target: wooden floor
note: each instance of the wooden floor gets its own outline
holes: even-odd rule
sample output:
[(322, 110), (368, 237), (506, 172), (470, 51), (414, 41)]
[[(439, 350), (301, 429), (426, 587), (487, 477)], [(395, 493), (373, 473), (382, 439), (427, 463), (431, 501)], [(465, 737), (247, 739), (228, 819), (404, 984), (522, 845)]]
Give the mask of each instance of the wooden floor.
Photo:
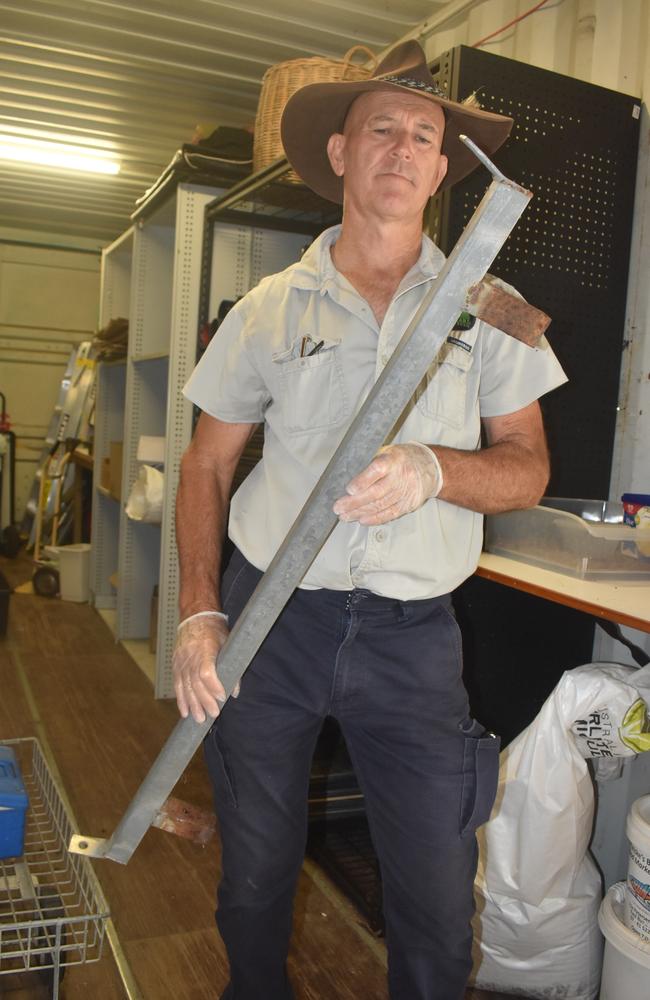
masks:
[[(0, 739), (36, 736), (58, 772), (80, 830), (93, 837), (110, 835), (177, 719), (174, 704), (153, 700), (151, 685), (91, 607), (14, 592), (10, 598), (8, 635), (0, 641)], [(97, 861), (94, 867), (111, 908), (115, 948), (107, 946), (100, 962), (67, 968), (61, 991), (62, 1000), (206, 1000), (217, 1000), (227, 981), (227, 962), (214, 923), (214, 892), (219, 870), (218, 845), (202, 847), (152, 828), (127, 866)], [(386, 1000), (384, 944), (368, 931), (361, 917), (315, 865), (307, 862), (300, 881), (290, 971), (298, 1000)], [(199, 754), (176, 787), (176, 796), (211, 809), (210, 791)], [(0, 977), (0, 995), (15, 1000), (33, 1000), (50, 995), (31, 975)], [(23, 556), (13, 561), (0, 557), (0, 570), (13, 587), (28, 580), (32, 564)], [(468, 990), (467, 1000), (499, 1000), (498, 995)]]

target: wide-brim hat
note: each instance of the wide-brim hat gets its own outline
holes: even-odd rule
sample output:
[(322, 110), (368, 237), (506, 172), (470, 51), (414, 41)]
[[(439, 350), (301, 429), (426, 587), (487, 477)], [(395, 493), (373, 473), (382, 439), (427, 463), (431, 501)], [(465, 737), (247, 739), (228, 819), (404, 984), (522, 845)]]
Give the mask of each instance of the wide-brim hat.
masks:
[(315, 83), (302, 87), (286, 103), (281, 122), (281, 138), (287, 158), (304, 183), (322, 197), (337, 203), (343, 203), (343, 179), (333, 172), (327, 154), (327, 143), (333, 133), (342, 133), (346, 116), (354, 99), (367, 92), (394, 91), (417, 94), (443, 108), (446, 122), (441, 152), (448, 157), (448, 169), (439, 191), (449, 187), (473, 171), (478, 164), (476, 157), (459, 139), (460, 134), (468, 135), (489, 157), (499, 148), (509, 135), (513, 124), (513, 118), (481, 110), (476, 104), (455, 102), (449, 99), (434, 80), (428, 68), (424, 51), (416, 41), (409, 40), (394, 47), (378, 65), (370, 77), (361, 81)]

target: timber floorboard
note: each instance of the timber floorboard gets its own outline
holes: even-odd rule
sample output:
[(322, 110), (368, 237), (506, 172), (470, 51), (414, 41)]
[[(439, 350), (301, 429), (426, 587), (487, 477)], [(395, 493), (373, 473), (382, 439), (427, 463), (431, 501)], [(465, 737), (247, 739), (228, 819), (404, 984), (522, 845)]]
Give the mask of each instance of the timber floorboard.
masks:
[[(8, 634), (0, 640), (0, 739), (39, 737), (43, 751), (51, 757), (81, 832), (100, 837), (110, 835), (178, 718), (173, 703), (154, 700), (150, 683), (92, 607), (15, 592), (10, 596)], [(127, 867), (106, 861), (92, 863), (108, 902), (120, 945), (143, 1000), (217, 1000), (227, 981), (227, 960), (214, 923), (214, 897), (220, 862), (218, 842), (203, 847), (151, 828)], [(385, 945), (368, 931), (360, 914), (312, 862), (307, 861), (300, 879), (289, 968), (297, 1000), (387, 1000)], [(100, 962), (67, 968), (61, 985), (60, 1000), (122, 1000), (127, 996), (108, 940)], [(176, 796), (201, 807), (212, 808), (208, 778), (199, 752), (175, 789)], [(33, 975), (0, 976), (0, 996), (12, 1000), (38, 1000), (51, 994)], [(14, 561), (0, 557), (0, 569), (13, 587), (30, 580), (33, 563), (24, 554)], [(468, 990), (466, 1000), (499, 1000), (498, 995)]]

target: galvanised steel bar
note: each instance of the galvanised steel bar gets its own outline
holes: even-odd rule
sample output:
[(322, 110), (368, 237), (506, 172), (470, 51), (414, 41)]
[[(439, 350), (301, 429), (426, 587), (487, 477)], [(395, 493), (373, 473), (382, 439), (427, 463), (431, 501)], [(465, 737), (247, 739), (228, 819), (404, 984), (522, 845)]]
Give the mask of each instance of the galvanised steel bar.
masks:
[[(344, 494), (347, 483), (367, 466), (387, 438), (465, 307), (468, 290), (480, 282), (533, 195), (501, 174), (469, 140), (465, 140), (492, 172), (494, 179), (443, 268), (426, 295), (382, 373), (343, 438), (314, 489), (234, 627), (219, 655), (218, 674), (229, 697), (289, 598), (338, 521), (331, 508), (338, 497)], [(190, 717), (179, 720), (111, 838), (104, 840), (77, 835), (71, 840), (70, 851), (127, 863), (214, 721), (210, 718), (200, 725)]]

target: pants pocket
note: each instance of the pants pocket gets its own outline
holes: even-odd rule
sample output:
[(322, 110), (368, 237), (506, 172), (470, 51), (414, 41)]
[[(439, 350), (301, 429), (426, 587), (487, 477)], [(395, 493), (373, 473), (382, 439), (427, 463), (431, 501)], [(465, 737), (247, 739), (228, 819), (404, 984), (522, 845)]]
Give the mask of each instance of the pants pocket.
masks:
[(228, 614), (230, 629), (234, 626), (242, 611), (263, 575), (261, 571), (248, 562), (239, 550), (235, 549), (223, 577), (221, 585), (221, 593), (224, 611)]
[(489, 733), (478, 723), (474, 722), (470, 731), (465, 737), (463, 757), (463, 769), (460, 820), (460, 835), (472, 834), (484, 823), (488, 820), (495, 800), (498, 782), (500, 741), (499, 737)]
[(217, 720), (208, 733), (203, 743), (205, 761), (211, 778), (215, 799), (221, 803), (227, 803), (236, 808), (237, 802), (235, 783), (229, 760), (228, 750), (219, 733)]

